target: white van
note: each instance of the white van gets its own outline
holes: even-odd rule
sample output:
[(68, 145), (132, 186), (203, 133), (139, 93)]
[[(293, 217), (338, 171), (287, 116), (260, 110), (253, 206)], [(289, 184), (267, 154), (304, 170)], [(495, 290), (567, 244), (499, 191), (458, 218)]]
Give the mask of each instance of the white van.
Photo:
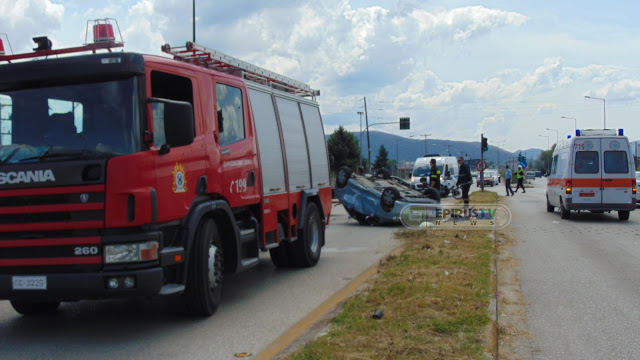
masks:
[[(430, 159), (436, 159), (436, 165), (441, 172), (441, 183), (449, 187), (454, 187), (458, 174), (458, 167), (457, 158), (452, 156), (428, 156), (426, 157), (421, 157), (416, 159), (413, 169), (411, 179), (411, 187), (415, 189), (423, 188), (419, 178), (423, 177), (427, 177), (427, 187), (428, 185), (428, 177), (430, 170)], [(448, 171), (451, 177), (450, 179), (446, 178), (446, 172)]]
[(617, 211), (620, 220), (628, 220), (630, 212), (636, 208), (636, 183), (634, 163), (628, 139), (624, 136), (622, 130), (607, 129), (603, 130), (586, 129), (576, 131), (576, 136), (559, 143), (553, 153), (551, 174), (548, 178), (547, 191), (547, 212), (553, 212), (555, 207), (560, 208), (562, 219), (569, 219), (571, 211), (588, 211), (597, 213)]

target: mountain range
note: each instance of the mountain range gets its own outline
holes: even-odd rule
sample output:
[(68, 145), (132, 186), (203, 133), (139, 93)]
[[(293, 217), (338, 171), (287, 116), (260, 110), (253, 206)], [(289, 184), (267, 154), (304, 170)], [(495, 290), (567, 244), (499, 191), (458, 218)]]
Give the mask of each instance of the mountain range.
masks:
[[(425, 150), (425, 142), (424, 138), (420, 139), (404, 137), (392, 134), (376, 131), (370, 131), (369, 135), (371, 143), (371, 161), (374, 162), (381, 145), (384, 145), (388, 152), (390, 160), (398, 160), (401, 166), (411, 166), (418, 157), (422, 157), (426, 154), (433, 155), (438, 154), (442, 156), (462, 156), (466, 159), (480, 159), (480, 142), (470, 142), (427, 138)], [(520, 153), (526, 156), (528, 161), (536, 160), (542, 151), (542, 149), (533, 149), (519, 150), (512, 152), (494, 147), (489, 139), (488, 145), (489, 149), (484, 155), (485, 161), (496, 164), (500, 163), (504, 164), (507, 159), (514, 158)], [(366, 158), (367, 150), (367, 137), (366, 132), (362, 132), (362, 144), (361, 155)], [(357, 139), (360, 140), (360, 132), (353, 132)], [(327, 134), (326, 136), (327, 140), (331, 134)]]

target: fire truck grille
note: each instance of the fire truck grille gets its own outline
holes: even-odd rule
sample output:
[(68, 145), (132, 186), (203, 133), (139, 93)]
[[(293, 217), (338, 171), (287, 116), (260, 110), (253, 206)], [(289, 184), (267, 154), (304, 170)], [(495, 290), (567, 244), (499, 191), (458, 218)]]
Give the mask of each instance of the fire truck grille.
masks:
[(0, 191), (0, 273), (19, 273), (96, 271), (102, 267), (102, 249), (100, 232), (104, 225), (105, 214), (104, 203), (105, 196), (104, 185), (94, 185), (86, 187), (76, 187), (10, 190)]

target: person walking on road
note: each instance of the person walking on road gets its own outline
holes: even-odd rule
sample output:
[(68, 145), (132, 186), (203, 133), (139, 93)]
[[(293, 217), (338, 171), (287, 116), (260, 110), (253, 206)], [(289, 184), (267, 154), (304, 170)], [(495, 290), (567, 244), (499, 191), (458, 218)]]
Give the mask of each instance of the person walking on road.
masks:
[(514, 192), (512, 188), (511, 189), (512, 171), (507, 164), (506, 166), (505, 177), (505, 185), (507, 196), (512, 195), (513, 197), (514, 193)]
[(523, 183), (525, 173), (521, 165), (518, 165), (518, 169), (516, 173), (517, 182), (517, 186), (515, 191), (517, 194), (518, 190), (518, 189), (522, 188), (523, 193), (526, 193)]
[(429, 180), (430, 184), (429, 186), (436, 189), (439, 193), (440, 189), (440, 180), (441, 172), (436, 166), (436, 160), (432, 158), (430, 161), (431, 166)]
[(470, 169), (468, 165), (464, 163), (464, 158), (459, 156), (458, 160), (459, 168), (459, 172), (458, 179), (456, 185), (460, 186), (462, 191), (462, 198), (464, 202), (465, 209), (468, 209), (469, 205), (469, 191), (472, 183), (472, 179)]

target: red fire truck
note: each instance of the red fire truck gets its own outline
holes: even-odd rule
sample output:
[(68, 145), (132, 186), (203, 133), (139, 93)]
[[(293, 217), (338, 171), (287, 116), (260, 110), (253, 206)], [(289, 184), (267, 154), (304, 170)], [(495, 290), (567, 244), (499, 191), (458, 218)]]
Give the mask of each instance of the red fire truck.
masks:
[(279, 267), (312, 267), (318, 262), (331, 209), (331, 192), (326, 144), (319, 107), (315, 99), (320, 93), (307, 85), (192, 42), (183, 47), (162, 46), (169, 57), (110, 51), (124, 44), (114, 36), (113, 25), (109, 20), (93, 23), (94, 41), (75, 48), (53, 50), (47, 37), (33, 38), (38, 47), (32, 53), (0, 55), (0, 230), (0, 299), (9, 299), (15, 310), (23, 314), (38, 314), (55, 311), (62, 301), (161, 295), (180, 295), (189, 313), (204, 316), (212, 315), (221, 300), (222, 277), (257, 265), (260, 251), (269, 251), (273, 263)]

